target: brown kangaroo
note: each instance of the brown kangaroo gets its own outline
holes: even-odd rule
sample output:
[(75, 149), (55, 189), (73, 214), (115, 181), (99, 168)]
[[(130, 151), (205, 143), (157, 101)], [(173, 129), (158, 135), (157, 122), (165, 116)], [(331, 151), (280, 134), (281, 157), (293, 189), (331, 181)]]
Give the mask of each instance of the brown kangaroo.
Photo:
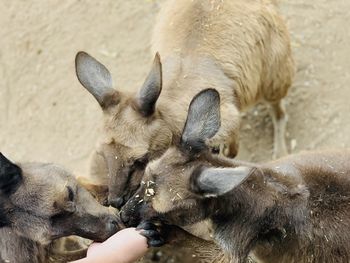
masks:
[(0, 231), (0, 262), (33, 263), (48, 262), (50, 246), (53, 240), (70, 235), (76, 235), (97, 241), (103, 241), (118, 231), (120, 222), (115, 212), (99, 204), (87, 190), (77, 184), (73, 176), (64, 169), (54, 164), (29, 163), (19, 164), (13, 163), (0, 153), (0, 220), (2, 227)]
[(253, 255), (258, 262), (287, 263), (293, 262), (308, 263), (348, 263), (350, 259), (350, 150), (313, 152), (294, 155), (264, 164), (245, 163), (211, 155), (205, 142), (215, 135), (220, 126), (220, 105), (219, 94), (214, 90), (205, 90), (194, 98), (190, 106), (187, 120), (180, 140), (177, 145), (168, 149), (162, 157), (148, 164), (142, 184), (135, 195), (123, 208), (121, 212), (122, 220), (129, 224), (137, 224), (140, 220), (147, 221), (141, 224), (143, 229), (149, 229), (142, 233), (149, 238), (149, 244), (155, 246), (162, 245), (164, 240), (157, 232), (155, 225), (151, 223), (159, 220), (164, 223), (184, 227), (206, 220), (208, 227), (212, 232), (214, 239), (232, 262), (245, 262), (249, 254)]
[[(271, 106), (275, 129), (275, 155), (279, 156), (287, 153), (284, 136), (286, 123), (286, 117), (282, 102), (291, 84), (294, 73), (294, 64), (291, 52), (289, 35), (285, 24), (276, 10), (275, 6), (268, 1), (224, 0), (171, 0), (166, 2), (161, 10), (155, 28), (152, 43), (152, 52), (159, 52), (162, 58), (162, 64), (159, 55), (156, 55), (152, 68), (139, 92), (124, 92), (114, 89), (110, 73), (102, 64), (84, 52), (78, 52), (76, 59), (76, 73), (81, 84), (94, 96), (101, 106), (104, 114), (104, 126), (101, 143), (94, 155), (91, 173), (95, 181), (104, 184), (109, 181), (109, 203), (120, 208), (138, 188), (146, 164), (151, 160), (158, 158), (181, 134), (186, 118), (188, 106), (192, 98), (200, 91), (209, 88), (216, 88), (223, 99), (221, 103), (222, 123), (221, 128), (211, 140), (210, 144), (214, 152), (220, 152), (233, 158), (238, 152), (239, 113), (249, 107), (259, 102), (266, 102)], [(107, 165), (108, 169), (98, 170)]]

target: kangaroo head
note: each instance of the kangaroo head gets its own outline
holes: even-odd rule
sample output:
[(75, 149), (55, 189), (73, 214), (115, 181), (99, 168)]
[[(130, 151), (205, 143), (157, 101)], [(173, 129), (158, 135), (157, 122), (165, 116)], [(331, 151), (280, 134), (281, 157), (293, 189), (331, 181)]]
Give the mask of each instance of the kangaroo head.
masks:
[(123, 93), (113, 88), (112, 78), (106, 67), (85, 52), (79, 52), (76, 57), (76, 70), (77, 76), (80, 82), (95, 98), (102, 108), (104, 115), (104, 125), (103, 134), (104, 140), (101, 146), (102, 151), (107, 163), (109, 172), (109, 203), (116, 207), (121, 207), (131, 196), (135, 192), (139, 185), (147, 162), (159, 156), (168, 148), (172, 141), (172, 133), (163, 119), (160, 112), (156, 109), (156, 103), (160, 95), (162, 87), (162, 68), (159, 55), (157, 54), (154, 60), (152, 68), (139, 92), (135, 94)]
[(244, 180), (248, 173), (238, 168), (233, 172), (240, 174), (231, 182), (230, 176), (217, 177), (217, 169), (210, 170), (210, 167), (214, 166), (217, 161), (218, 157), (212, 156), (209, 148), (207, 145), (207, 140), (214, 136), (220, 127), (220, 98), (218, 92), (212, 89), (208, 89), (201, 92), (193, 99), (189, 107), (188, 115), (184, 129), (179, 143), (169, 149), (158, 159), (149, 163), (146, 168), (142, 183), (135, 195), (128, 202), (123, 208), (121, 212), (122, 220), (128, 225), (136, 225), (142, 220), (154, 217), (160, 217), (167, 221), (173, 222), (179, 225), (184, 226), (196, 223), (207, 218), (205, 207), (210, 206), (209, 198), (215, 195), (219, 196), (224, 194)]
[(78, 184), (73, 176), (60, 166), (53, 164), (32, 163), (16, 164), (11, 162), (2, 155), (0, 155), (0, 190), (2, 198), (6, 200), (3, 206), (3, 211), (6, 216), (6, 224), (19, 235), (43, 244), (47, 244), (53, 240), (64, 236), (75, 235), (98, 241), (103, 241), (115, 233), (119, 229), (118, 219), (114, 212), (99, 204), (90, 193)]

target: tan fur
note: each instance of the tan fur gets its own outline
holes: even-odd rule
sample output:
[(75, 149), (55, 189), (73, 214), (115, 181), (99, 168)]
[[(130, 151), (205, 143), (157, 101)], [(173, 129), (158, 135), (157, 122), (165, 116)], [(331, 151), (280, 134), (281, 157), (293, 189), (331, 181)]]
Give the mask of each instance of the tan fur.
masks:
[(155, 83), (162, 88), (153, 114), (146, 116), (140, 108), (140, 95), (132, 92), (126, 93), (115, 91), (110, 86), (110, 78), (100, 78), (103, 87), (102, 91), (90, 86), (94, 81), (85, 81), (93, 67), (86, 70), (85, 65), (78, 61), (86, 59), (88, 55), (78, 54), (77, 70), (78, 78), (87, 89), (96, 97), (104, 111), (104, 127), (101, 138), (101, 144), (97, 152), (102, 151), (109, 168), (109, 178), (104, 168), (100, 173), (95, 169), (105, 162), (96, 153), (91, 161), (99, 164), (92, 164), (92, 173), (94, 178), (101, 177), (98, 181), (105, 182), (109, 179), (110, 195), (112, 203), (118, 198), (126, 201), (133, 193), (126, 181), (138, 186), (140, 177), (127, 180), (128, 170), (139, 157), (147, 156), (147, 161), (159, 157), (179, 136), (184, 124), (189, 103), (194, 96), (203, 89), (214, 88), (218, 90), (222, 99), (221, 104), (222, 126), (218, 134), (209, 143), (214, 147), (219, 147), (221, 153), (233, 158), (238, 152), (238, 135), (240, 123), (239, 113), (258, 102), (264, 101), (274, 105), (272, 108), (275, 127), (275, 156), (286, 154), (284, 135), (286, 122), (284, 110), (280, 102), (290, 87), (294, 73), (294, 62), (291, 54), (290, 41), (287, 29), (276, 9), (269, 1), (235, 0), (228, 1), (220, 0), (170, 0), (165, 3), (159, 15), (153, 35), (152, 50), (159, 53), (162, 59), (162, 69), (157, 57), (146, 83), (142, 89)]
[[(9, 201), (5, 208), (5, 211), (8, 222), (8, 226), (0, 229), (0, 258), (6, 262), (27, 263), (33, 263), (48, 262), (52, 241), (58, 238), (75, 234), (98, 241), (103, 241), (113, 234), (118, 230), (116, 211), (111, 211), (107, 208), (100, 205), (85, 189), (78, 185), (73, 176), (68, 172), (59, 166), (52, 164), (29, 163), (17, 165), (21, 168), (23, 178), (12, 192), (8, 194)], [(76, 253), (68, 253), (66, 261), (77, 255)], [(69, 194), (69, 187), (72, 191), (73, 195)], [(83, 250), (78, 255), (82, 255)]]
[[(163, 93), (159, 101), (159, 108), (168, 108), (171, 104), (172, 114), (163, 114), (168, 123), (174, 124), (172, 130), (181, 131), (187, 112), (189, 101), (200, 91), (206, 88), (214, 88), (220, 92), (221, 101), (222, 127), (215, 140), (229, 144), (238, 145), (239, 112), (261, 101), (272, 102), (278, 102), (286, 95), (294, 74), (294, 63), (291, 55), (290, 40), (285, 24), (277, 12), (275, 7), (267, 1), (250, 1), (236, 0), (232, 1), (212, 0), (170, 0), (165, 3), (158, 18), (154, 32), (152, 50), (160, 53), (163, 63), (164, 84)], [(235, 155), (234, 151), (228, 155)]]

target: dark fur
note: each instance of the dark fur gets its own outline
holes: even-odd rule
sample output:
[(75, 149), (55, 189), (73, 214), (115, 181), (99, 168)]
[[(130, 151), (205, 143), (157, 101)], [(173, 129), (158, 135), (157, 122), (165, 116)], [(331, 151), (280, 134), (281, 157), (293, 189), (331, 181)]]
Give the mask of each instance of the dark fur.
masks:
[(4, 227), (10, 224), (9, 220), (7, 217), (6, 210), (8, 210), (10, 206), (10, 201), (8, 196), (15, 191), (22, 180), (22, 172), (20, 168), (9, 160), (0, 152), (0, 227)]
[[(292, 157), (254, 169), (247, 181), (228, 194), (217, 198), (206, 199), (201, 208), (213, 222), (216, 240), (240, 262), (243, 262), (252, 250), (259, 259), (269, 262), (311, 262), (349, 262), (350, 254), (350, 233), (347, 227), (350, 223), (350, 152), (345, 152), (333, 153), (312, 153)], [(283, 167), (283, 174), (275, 167)], [(325, 159), (329, 162), (330, 167), (325, 163)], [(196, 180), (192, 186), (196, 188)]]
[[(243, 184), (227, 194), (216, 198), (204, 198), (198, 190), (197, 179), (200, 173), (192, 174), (187, 179), (188, 186), (192, 182), (189, 192), (185, 193), (179, 190), (185, 198), (174, 205), (174, 209), (168, 212), (155, 214), (145, 202), (140, 212), (142, 219), (159, 217), (169, 224), (185, 226), (208, 219), (212, 222), (216, 240), (224, 250), (240, 262), (245, 262), (249, 253), (253, 252), (255, 256), (264, 262), (317, 262), (349, 262), (350, 256), (350, 233), (348, 229), (350, 222), (350, 152), (326, 152), (322, 153), (311, 153), (294, 156), (261, 166), (252, 164), (252, 173)], [(221, 167), (237, 167), (237, 163), (232, 161), (230, 165), (225, 159), (221, 163), (216, 159), (205, 159), (205, 155), (200, 158), (187, 165), (196, 165), (203, 162), (208, 166), (220, 164)], [(151, 178), (156, 184), (158, 189), (168, 185), (165, 177), (170, 177), (177, 173), (161, 173), (161, 180), (156, 177)]]
[(5, 212), (6, 210), (5, 206), (6, 200), (7, 199), (1, 196), (0, 197), (0, 228), (6, 226), (10, 225), (9, 224), (9, 220), (8, 220)]
[(7, 195), (16, 190), (16, 189), (18, 185), (22, 179), (22, 172), (20, 168), (16, 165), (12, 163), (1, 153), (0, 154), (0, 192), (1, 194), (5, 194)]
[[(146, 168), (143, 185), (138, 192), (139, 200), (134, 208), (135, 200), (129, 201), (123, 209), (121, 215), (125, 221), (135, 219), (146, 220), (160, 220), (167, 224), (172, 224), (185, 227), (208, 219), (211, 224), (215, 240), (234, 262), (244, 263), (250, 252), (262, 262), (283, 263), (297, 262), (304, 263), (348, 263), (350, 259), (350, 156), (349, 150), (307, 153), (292, 156), (265, 164), (246, 163), (212, 156), (207, 148), (196, 154), (183, 149), (180, 142), (179, 146), (169, 148), (161, 158), (150, 163)], [(206, 118), (211, 119), (218, 115), (213, 111), (209, 113), (204, 107), (201, 112)], [(189, 118), (193, 123), (186, 126), (184, 132), (192, 132), (186, 128), (196, 127), (196, 123), (200, 118)], [(200, 132), (197, 138), (190, 140), (195, 143), (205, 140)], [(202, 178), (204, 171), (215, 176)], [(232, 177), (222, 175), (227, 171), (232, 173)], [(228, 180), (226, 186), (221, 180)], [(233, 185), (228, 192), (227, 185)], [(221, 176), (216, 171), (222, 171)], [(211, 181), (212, 185), (207, 184)]]
[(26, 164), (14, 164), (3, 157), (0, 166), (0, 227), (0, 256), (5, 262), (28, 263), (34, 263), (47, 262), (52, 241), (58, 238), (71, 235), (76, 235), (97, 241), (103, 241), (115, 233), (118, 229), (118, 218), (113, 212), (102, 206), (83, 187), (79, 186), (73, 176), (58, 165), (34, 163)]

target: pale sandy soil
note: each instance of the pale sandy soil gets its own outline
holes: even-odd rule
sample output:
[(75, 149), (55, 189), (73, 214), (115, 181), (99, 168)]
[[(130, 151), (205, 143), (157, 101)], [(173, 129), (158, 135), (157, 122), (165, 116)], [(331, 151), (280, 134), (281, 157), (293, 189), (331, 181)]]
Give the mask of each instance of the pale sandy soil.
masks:
[[(61, 163), (77, 173), (82, 174), (86, 172), (88, 157), (97, 139), (101, 116), (100, 108), (91, 95), (82, 88), (75, 77), (74, 64), (74, 57), (77, 51), (84, 50), (92, 54), (105, 64), (111, 70), (116, 89), (136, 89), (140, 87), (149, 68), (153, 55), (149, 51), (150, 32), (158, 9), (158, 1), (134, 0), (106, 0), (102, 1), (56, 0), (45, 1), (33, 0), (0, 0), (0, 150), (14, 160), (54, 162)], [(350, 147), (350, 123), (349, 119), (350, 105), (350, 0), (280, 0), (280, 7), (290, 27), (293, 48), (298, 68), (296, 79), (287, 100), (287, 110), (289, 115), (288, 132), (288, 142), (292, 153), (307, 149)], [(265, 107), (260, 106), (247, 113), (242, 124), (242, 138), (239, 158), (258, 161), (271, 159), (272, 149), (272, 124)]]

